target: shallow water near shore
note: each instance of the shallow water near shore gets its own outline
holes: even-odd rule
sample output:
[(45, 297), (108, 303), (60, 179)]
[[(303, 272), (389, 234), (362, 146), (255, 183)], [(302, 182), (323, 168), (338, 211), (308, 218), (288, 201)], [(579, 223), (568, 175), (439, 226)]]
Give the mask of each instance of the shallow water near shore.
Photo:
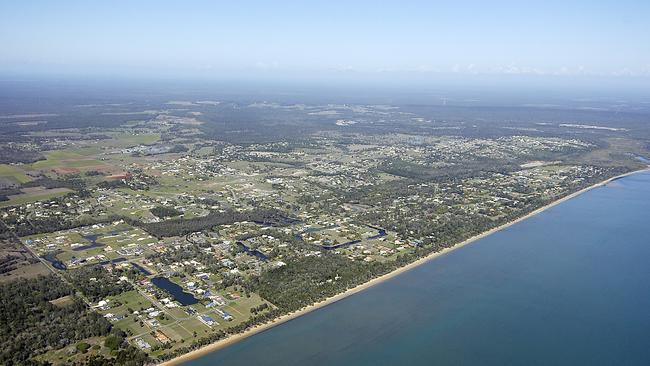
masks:
[(650, 365), (650, 173), (644, 172), (616, 180), (603, 187), (596, 188), (530, 218), (344, 299), (199, 358), (182, 364), (187, 366), (230, 365), (570, 365)]

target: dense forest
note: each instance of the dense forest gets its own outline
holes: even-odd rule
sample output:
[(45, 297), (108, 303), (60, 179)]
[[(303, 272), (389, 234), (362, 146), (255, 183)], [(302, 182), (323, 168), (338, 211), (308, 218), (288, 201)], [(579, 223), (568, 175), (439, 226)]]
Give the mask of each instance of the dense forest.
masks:
[[(98, 313), (91, 312), (81, 300), (75, 297), (73, 289), (55, 276), (51, 275), (36, 278), (11, 282), (0, 286), (0, 352), (0, 364), (6, 365), (23, 364), (31, 357), (51, 349), (58, 349), (86, 338), (106, 335), (110, 332), (111, 324)], [(53, 301), (69, 295), (69, 301), (65, 301), (60, 304)]]
[[(30, 220), (27, 224), (17, 226), (13, 231), (18, 236), (25, 236), (37, 234), (54, 232), (62, 230), (66, 230), (83, 226), (92, 225), (100, 223), (106, 223), (120, 220), (123, 217), (117, 216), (106, 216), (102, 217), (71, 217), (73, 218), (49, 217), (35, 218)], [(0, 225), (0, 233), (3, 229)], [(8, 225), (11, 222), (7, 222)]]
[(3, 187), (5, 188), (0, 188), (0, 201), (7, 201), (9, 200), (9, 196), (14, 195), (21, 194), (22, 192), (19, 188), (13, 187)]
[(40, 152), (21, 149), (17, 149), (9, 147), (0, 147), (0, 164), (30, 163), (41, 160), (44, 160), (45, 158)]
[(67, 188), (78, 191), (86, 189), (86, 183), (79, 175), (71, 174), (66, 175), (55, 179), (50, 177), (45, 176), (41, 176), (34, 180), (22, 184), (22, 187), (44, 187), (49, 189), (54, 188)]
[(390, 174), (419, 181), (440, 182), (483, 175), (488, 172), (496, 172), (505, 174), (519, 169), (519, 165), (514, 162), (507, 162), (488, 159), (472, 160), (468, 160), (448, 166), (440, 166), (432, 167), (414, 163), (399, 159), (395, 159), (384, 162), (376, 170)]
[(170, 217), (179, 216), (182, 212), (172, 207), (164, 206), (157, 206), (153, 208), (150, 211), (153, 215), (159, 218), (166, 218)]
[(90, 301), (94, 302), (134, 289), (128, 281), (119, 281), (121, 273), (116, 269), (109, 273), (104, 267), (97, 265), (91, 265), (68, 271), (66, 273), (71, 283), (85, 295)]
[(94, 355), (88, 360), (87, 365), (117, 365), (140, 366), (150, 361), (146, 355), (124, 341), (126, 334), (115, 328), (100, 314), (90, 310), (81, 299), (76, 296), (73, 289), (53, 274), (32, 279), (23, 279), (0, 285), (0, 359), (0, 365), (40, 365), (45, 363), (33, 359), (34, 356), (52, 350), (56, 350), (79, 342), (75, 349), (80, 352), (85, 352), (89, 346), (83, 340), (91, 337), (106, 336), (104, 346), (110, 350), (111, 356)]
[(259, 210), (243, 212), (229, 210), (224, 212), (213, 211), (205, 216), (188, 219), (184, 219), (180, 218), (153, 223), (138, 223), (137, 225), (158, 238), (185, 235), (194, 232), (205, 230), (218, 225), (231, 224), (236, 222), (249, 221), (262, 223), (277, 226), (283, 226), (294, 222), (294, 220), (285, 216), (282, 212), (275, 210)]

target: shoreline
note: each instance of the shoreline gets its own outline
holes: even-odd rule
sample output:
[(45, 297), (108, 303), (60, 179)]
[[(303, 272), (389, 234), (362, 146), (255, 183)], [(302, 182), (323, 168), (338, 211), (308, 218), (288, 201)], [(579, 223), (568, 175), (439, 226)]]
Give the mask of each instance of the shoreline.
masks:
[(399, 268), (316, 303), (290, 313), (283, 315), (268, 322), (253, 327), (241, 333), (235, 334), (210, 344), (158, 364), (162, 366), (175, 366), (187, 361), (195, 359), (229, 346), (240, 341), (323, 307), (329, 305), (401, 274), (434, 259), (479, 240), (534, 216), (546, 210), (578, 196), (595, 188), (604, 186), (615, 180), (635, 174), (650, 171), (650, 166), (647, 168), (631, 171), (605, 180), (569, 194), (532, 211), (521, 217), (469, 238), (453, 246), (427, 255)]

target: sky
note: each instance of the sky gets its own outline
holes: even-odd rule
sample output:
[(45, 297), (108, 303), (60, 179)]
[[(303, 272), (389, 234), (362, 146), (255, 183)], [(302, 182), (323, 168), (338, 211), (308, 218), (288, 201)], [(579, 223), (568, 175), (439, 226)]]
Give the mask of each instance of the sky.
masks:
[(483, 1), (467, 0), (445, 1), (336, 1), (249, 1), (245, 0), (213, 1), (122, 1), (69, 1), (0, 0), (0, 72), (96, 74), (103, 75), (141, 74), (155, 76), (184, 75), (201, 77), (354, 75), (367, 78), (388, 76), (418, 78), (433, 75), (537, 75), (554, 77), (588, 75), (635, 78), (650, 78), (650, 0)]

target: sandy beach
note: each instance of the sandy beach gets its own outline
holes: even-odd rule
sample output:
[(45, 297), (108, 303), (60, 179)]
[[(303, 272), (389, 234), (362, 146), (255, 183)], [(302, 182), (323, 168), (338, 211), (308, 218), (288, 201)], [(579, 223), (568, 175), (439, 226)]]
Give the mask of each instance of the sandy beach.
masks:
[(357, 286), (339, 294), (291, 313), (279, 317), (269, 322), (254, 327), (244, 332), (237, 334), (228, 337), (160, 364), (165, 366), (178, 365), (189, 360), (194, 359), (228, 346), (246, 338), (303, 315), (317, 309), (338, 301), (407, 271), (424, 263), (483, 238), (496, 232), (509, 227), (521, 221), (525, 220), (550, 208), (575, 197), (594, 188), (606, 185), (612, 181), (626, 176), (650, 170), (647, 168), (613, 177), (588, 187), (570, 194), (551, 203), (535, 210), (517, 219), (470, 238), (451, 247), (438, 252), (432, 253), (407, 265)]

